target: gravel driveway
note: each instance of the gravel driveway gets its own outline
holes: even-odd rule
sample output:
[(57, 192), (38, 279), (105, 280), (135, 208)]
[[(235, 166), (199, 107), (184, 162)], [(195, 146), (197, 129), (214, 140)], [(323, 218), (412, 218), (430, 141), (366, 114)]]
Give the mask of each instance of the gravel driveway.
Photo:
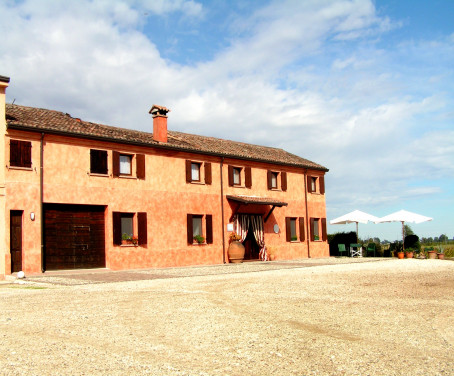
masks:
[(44, 279), (25, 284), (0, 284), (0, 375), (307, 375), (454, 375), (454, 262), (444, 260), (387, 260), (348, 264), (330, 261), (328, 265), (248, 271), (221, 274), (199, 275), (191, 269), (188, 277), (181, 268), (173, 277), (106, 283), (60, 284)]

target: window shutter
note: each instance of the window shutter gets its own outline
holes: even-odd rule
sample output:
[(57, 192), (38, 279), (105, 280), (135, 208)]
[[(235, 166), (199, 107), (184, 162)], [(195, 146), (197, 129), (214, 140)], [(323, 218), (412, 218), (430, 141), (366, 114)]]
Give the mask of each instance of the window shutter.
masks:
[(23, 166), (29, 168), (31, 168), (31, 142), (22, 142), (23, 147), (22, 151), (23, 161)]
[(287, 191), (287, 173), (283, 171), (282, 173), (281, 171), (281, 190), (283, 191)]
[(268, 190), (271, 190), (272, 188), (272, 173), (269, 169), (267, 172), (267, 182)]
[(252, 186), (252, 180), (251, 171), (251, 167), (245, 167), (245, 185), (247, 188), (251, 188)]
[(112, 166), (113, 176), (117, 177), (121, 174), (119, 172), (120, 170), (120, 165), (119, 161), (120, 157), (120, 153), (116, 151), (113, 151), (112, 156), (113, 154), (112, 161)]
[(187, 214), (187, 240), (188, 244), (193, 244), (193, 227), (192, 214)]
[(191, 166), (191, 162), (190, 160), (186, 160), (185, 165), (185, 170), (186, 182), (188, 183), (192, 182)]
[(143, 154), (137, 154), (136, 157), (136, 174), (138, 179), (145, 179), (146, 175), (145, 164), (145, 155)]
[(99, 152), (99, 156), (100, 160), (97, 162), (99, 162), (100, 170), (102, 174), (108, 174), (108, 155), (107, 151), (101, 151)]
[(320, 189), (320, 194), (325, 194), (325, 187), (324, 178), (322, 175), (319, 179)]
[(304, 217), (300, 217), (299, 220), (299, 229), (300, 241), (305, 241), (305, 230)]
[(121, 213), (119, 212), (113, 212), (113, 244), (116, 245), (121, 245), (122, 236), (121, 231)]
[(310, 240), (313, 241), (314, 241), (314, 218), (310, 218)]
[(138, 244), (141, 245), (146, 245), (147, 243), (147, 213), (145, 212), (139, 212), (138, 215)]
[(322, 218), (321, 220), (322, 228), (322, 240), (325, 241), (327, 240), (327, 227), (326, 218)]
[(312, 177), (309, 175), (307, 175), (307, 189), (308, 193), (312, 193)]
[(208, 244), (212, 244), (213, 242), (213, 234), (212, 219), (212, 215), (206, 215), (206, 243)]
[(210, 185), (212, 184), (212, 176), (211, 163), (207, 162), (206, 161), (204, 165), (205, 169), (205, 184)]
[(286, 217), (285, 219), (286, 227), (286, 241), (289, 242), (291, 241), (291, 219), (290, 217)]
[(20, 158), (19, 149), (19, 145), (17, 140), (11, 140), (10, 143), (10, 165), (13, 166), (19, 166), (20, 164)]
[(229, 186), (233, 186), (234, 184), (233, 170), (233, 166), (229, 165), (228, 168), (228, 182)]

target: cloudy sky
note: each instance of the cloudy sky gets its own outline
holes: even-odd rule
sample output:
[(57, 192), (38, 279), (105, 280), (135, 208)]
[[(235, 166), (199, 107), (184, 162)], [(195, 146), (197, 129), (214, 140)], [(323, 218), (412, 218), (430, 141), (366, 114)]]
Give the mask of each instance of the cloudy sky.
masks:
[[(454, 232), (454, 0), (291, 0), (270, 1), (218, 0), (208, 1), (186, 0), (36, 0), (22, 1), (0, 0), (0, 74), (11, 77), (6, 100), (19, 104), (60, 110), (85, 120), (134, 129), (152, 130), (152, 123), (148, 111), (153, 103), (171, 108), (169, 129), (283, 148), (293, 153), (321, 164), (330, 169), (326, 177), (327, 220), (357, 209), (381, 216), (403, 209), (433, 217), (434, 221), (410, 226), (421, 237), (447, 235), (452, 239)], [(400, 239), (400, 223), (360, 225), (360, 237), (375, 236), (389, 240)], [(354, 229), (355, 225), (329, 226), (329, 233)]]

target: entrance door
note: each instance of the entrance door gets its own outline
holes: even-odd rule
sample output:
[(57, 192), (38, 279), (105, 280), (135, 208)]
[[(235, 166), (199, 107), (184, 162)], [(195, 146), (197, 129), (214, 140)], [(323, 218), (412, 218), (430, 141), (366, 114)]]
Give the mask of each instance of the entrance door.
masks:
[(22, 219), (23, 211), (10, 211), (10, 241), (11, 263), (11, 273), (22, 271)]
[(259, 256), (260, 248), (255, 239), (254, 233), (253, 232), (252, 225), (250, 225), (248, 231), (247, 235), (244, 241), (243, 240), (243, 244), (245, 248), (245, 254), (244, 259), (247, 260), (258, 260)]

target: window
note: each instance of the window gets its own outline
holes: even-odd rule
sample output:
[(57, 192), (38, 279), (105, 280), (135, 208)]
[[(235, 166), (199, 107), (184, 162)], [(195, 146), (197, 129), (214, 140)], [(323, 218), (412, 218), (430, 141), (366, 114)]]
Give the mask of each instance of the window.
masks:
[(229, 165), (228, 168), (228, 180), (229, 186), (243, 187), (250, 188), (252, 187), (252, 180), (251, 167), (237, 167)]
[(191, 163), (191, 180), (194, 181), (200, 181), (200, 174), (201, 164), (199, 163)]
[(19, 167), (30, 168), (32, 167), (31, 154), (31, 142), (27, 141), (11, 140), (10, 143), (10, 166)]
[[(200, 236), (204, 238), (202, 243), (211, 244), (213, 243), (213, 234), (212, 219), (212, 215), (187, 214), (187, 244), (193, 244), (197, 242), (195, 238)], [(205, 231), (203, 230), (205, 226)]]
[(112, 156), (112, 168), (113, 176), (118, 177), (123, 176), (127, 177), (133, 175), (133, 158), (136, 162), (135, 174), (138, 179), (145, 179), (146, 174), (145, 163), (145, 154), (131, 154), (121, 153), (117, 151), (113, 151)]
[(120, 164), (120, 169), (119, 171), (121, 175), (132, 175), (132, 171), (131, 167), (132, 157), (133, 156), (129, 155), (120, 154), (119, 160)]
[(307, 188), (309, 193), (315, 193), (324, 194), (325, 192), (324, 176), (317, 177), (315, 176), (309, 176), (308, 174), (307, 181)]
[(138, 240), (138, 245), (142, 245), (142, 246), (147, 244), (147, 213), (143, 212), (135, 213), (131, 213), (113, 212), (113, 241), (114, 245), (121, 245), (122, 241), (123, 235), (130, 237), (137, 236)]
[[(189, 183), (195, 182), (196, 183), (204, 183), (208, 185), (212, 184), (212, 177), (211, 162), (203, 162), (205, 163), (194, 161), (186, 160), (186, 182)], [(202, 180), (204, 175), (204, 181)]]
[(241, 168), (233, 168), (233, 185), (241, 185)]
[(107, 174), (108, 172), (108, 167), (107, 163), (108, 155), (107, 151), (103, 150), (99, 150), (91, 149), (90, 152), (90, 173), (97, 174)]
[(268, 170), (267, 175), (267, 181), (268, 189), (271, 190), (276, 190), (281, 189), (279, 190), (286, 191), (287, 189), (287, 173), (283, 171), (281, 172), (272, 171)]
[[(327, 241), (327, 237), (326, 218), (311, 218), (310, 221), (311, 237), (311, 241), (316, 241), (320, 240)], [(321, 232), (322, 234), (320, 238), (320, 222), (321, 224)]]
[(293, 242), (298, 241), (298, 230), (299, 232), (299, 241), (304, 241), (305, 239), (304, 222), (304, 217), (296, 218), (294, 218), (286, 217), (286, 241), (289, 242)]

